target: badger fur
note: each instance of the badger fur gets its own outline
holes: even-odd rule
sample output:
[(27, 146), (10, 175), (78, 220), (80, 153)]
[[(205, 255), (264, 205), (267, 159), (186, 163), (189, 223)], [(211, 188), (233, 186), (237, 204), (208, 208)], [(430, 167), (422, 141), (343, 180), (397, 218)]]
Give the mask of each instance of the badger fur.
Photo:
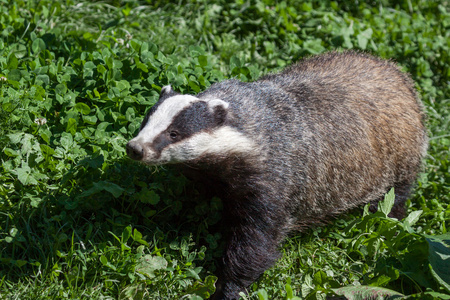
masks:
[(427, 138), (422, 107), (411, 79), (399, 70), (394, 63), (356, 52), (332, 52), (303, 60), (279, 73), (265, 76), (255, 82), (247, 83), (231, 80), (215, 84), (197, 96), (177, 94), (168, 85), (162, 89), (159, 101), (150, 109), (142, 124), (138, 135), (127, 144), (127, 153), (131, 158), (150, 165), (179, 164), (190, 174), (218, 188), (217, 192), (224, 202), (224, 218), (229, 224), (229, 235), (214, 299), (234, 299), (279, 258), (278, 247), (289, 232), (320, 224), (328, 218), (369, 202), (375, 205), (390, 188), (395, 187), (396, 202), (391, 215), (401, 219), (405, 213), (404, 204), (418, 173), (427, 148)]

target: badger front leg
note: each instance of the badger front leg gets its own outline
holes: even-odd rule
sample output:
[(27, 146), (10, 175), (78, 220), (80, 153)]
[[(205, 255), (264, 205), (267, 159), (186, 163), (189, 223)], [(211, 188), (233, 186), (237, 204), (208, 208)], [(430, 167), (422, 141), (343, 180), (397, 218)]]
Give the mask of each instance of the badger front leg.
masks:
[(279, 257), (279, 245), (285, 236), (286, 232), (284, 224), (287, 222), (286, 216), (273, 208), (270, 202), (259, 201), (256, 203), (247, 202), (234, 207), (230, 221), (231, 230), (228, 244), (222, 259), (222, 270), (216, 285), (216, 291), (211, 299), (218, 300), (224, 300), (239, 299), (239, 292), (242, 292), (261, 276), (264, 272), (274, 264)]

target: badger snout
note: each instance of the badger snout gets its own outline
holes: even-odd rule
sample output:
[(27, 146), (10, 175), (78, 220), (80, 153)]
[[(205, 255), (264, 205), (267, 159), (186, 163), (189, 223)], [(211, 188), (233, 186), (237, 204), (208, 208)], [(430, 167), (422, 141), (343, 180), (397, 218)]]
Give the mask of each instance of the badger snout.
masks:
[(127, 155), (134, 160), (135, 160), (139, 161), (143, 159), (144, 155), (144, 148), (142, 144), (137, 141), (133, 140), (132, 140), (127, 143), (126, 148)]

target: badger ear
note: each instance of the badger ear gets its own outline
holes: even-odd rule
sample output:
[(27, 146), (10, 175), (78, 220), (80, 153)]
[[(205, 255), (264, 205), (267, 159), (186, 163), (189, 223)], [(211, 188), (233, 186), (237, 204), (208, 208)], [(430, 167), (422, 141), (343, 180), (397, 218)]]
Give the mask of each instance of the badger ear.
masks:
[(216, 125), (221, 125), (226, 121), (228, 114), (229, 103), (226, 102), (220, 99), (214, 99), (208, 101), (208, 107), (211, 112), (213, 115)]
[(161, 90), (159, 99), (167, 98), (173, 96), (178, 95), (178, 93), (177, 93), (172, 89), (171, 85), (166, 85), (168, 86), (163, 86)]
[(173, 91), (171, 85), (165, 85), (167, 86), (163, 86), (161, 90), (161, 94), (160, 92), (161, 95), (168, 94)]

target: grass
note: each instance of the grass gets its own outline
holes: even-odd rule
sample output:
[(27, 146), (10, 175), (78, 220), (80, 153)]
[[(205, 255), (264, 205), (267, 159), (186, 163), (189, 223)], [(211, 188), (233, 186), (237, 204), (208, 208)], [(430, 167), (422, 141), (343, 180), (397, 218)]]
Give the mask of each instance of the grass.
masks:
[(160, 88), (169, 83), (181, 93), (197, 93), (215, 82), (232, 77), (250, 82), (263, 74), (277, 71), (302, 57), (336, 49), (357, 49), (397, 61), (414, 78), (427, 112), (431, 146), (416, 191), (408, 203), (410, 216), (401, 222), (385, 217), (393, 198), (388, 195), (382, 211), (371, 215), (357, 211), (337, 219), (330, 225), (292, 236), (282, 247), (283, 258), (249, 288), (247, 299), (324, 299), (326, 295), (357, 293), (363, 300), (380, 293), (393, 296), (400, 293), (404, 299), (450, 299), (449, 249), (450, 203), (450, 3), (446, 1), (380, 1), (372, 3), (321, 1), (212, 1), (30, 1), (0, 1), (0, 193), (0, 299), (206, 299), (214, 290), (216, 263), (225, 244), (218, 230), (222, 206), (220, 198), (205, 199), (199, 192), (200, 188), (171, 168), (149, 168), (133, 163), (125, 157), (124, 145), (137, 131), (145, 113), (158, 98)]

